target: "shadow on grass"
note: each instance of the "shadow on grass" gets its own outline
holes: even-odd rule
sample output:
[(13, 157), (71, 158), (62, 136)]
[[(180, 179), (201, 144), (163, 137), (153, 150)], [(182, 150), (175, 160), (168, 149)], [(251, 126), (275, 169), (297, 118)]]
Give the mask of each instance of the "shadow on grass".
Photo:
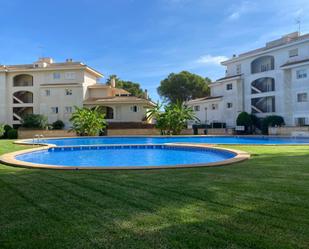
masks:
[(20, 169), (8, 167), (1, 167), (0, 174), (0, 248), (309, 248), (309, 191), (308, 170), (309, 152), (298, 150), (295, 156), (285, 153), (275, 153), (259, 154), (248, 161), (227, 167), (173, 170), (129, 171), (61, 171)]

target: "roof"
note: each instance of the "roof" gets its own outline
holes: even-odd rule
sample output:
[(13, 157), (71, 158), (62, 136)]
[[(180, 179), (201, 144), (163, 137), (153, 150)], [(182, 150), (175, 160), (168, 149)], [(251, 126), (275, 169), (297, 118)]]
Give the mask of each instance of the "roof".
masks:
[(228, 76), (215, 80), (217, 81), (221, 81), (234, 78), (240, 77), (242, 74), (238, 74), (236, 75)]
[(79, 69), (83, 68), (89, 72), (94, 74), (100, 77), (103, 77), (103, 74), (96, 70), (86, 65), (81, 62), (73, 62), (69, 61), (71, 62), (53, 63), (47, 63), (46, 67), (34, 67), (34, 64), (37, 62), (30, 64), (8, 65), (0, 65), (0, 70), (4, 70), (8, 72), (11, 71), (27, 71), (29, 70), (33, 71), (33, 70), (37, 71), (48, 70), (53, 70), (72, 69)]
[(118, 95), (116, 94), (123, 95), (130, 95), (132, 94), (124, 89), (120, 88), (114, 88), (109, 85), (103, 84), (97, 83), (99, 84), (96, 84), (88, 86), (89, 89), (109, 89), (112, 93), (112, 95)]
[(125, 103), (132, 104), (143, 104), (152, 106), (156, 105), (151, 101), (146, 99), (140, 98), (133, 96), (114, 96), (112, 97), (94, 98), (89, 98), (83, 102), (85, 103), (83, 104), (90, 105), (95, 105), (114, 104), (121, 104)]
[(221, 96), (206, 96), (208, 97), (199, 98), (191, 100), (186, 103), (191, 104), (193, 104), (197, 102), (212, 100), (219, 99), (223, 97)]
[(79, 83), (49, 83), (51, 84), (47, 83), (49, 84), (40, 84), (40, 86), (83, 86)]
[(224, 65), (229, 62), (240, 59), (260, 53), (265, 52), (269, 50), (271, 50), (275, 48), (279, 48), (283, 46), (292, 44), (296, 42), (304, 41), (305, 40), (309, 40), (309, 34), (299, 35), (299, 33), (298, 32), (294, 32), (283, 36), (279, 39), (268, 42), (267, 42), (265, 46), (257, 49), (251, 50), (247, 52), (239, 54), (239, 55), (227, 60), (222, 62), (223, 66)]
[(282, 65), (281, 67), (291, 66), (292, 65), (299, 64), (307, 62), (309, 62), (309, 58), (306, 59), (305, 59), (294, 61), (288, 62)]

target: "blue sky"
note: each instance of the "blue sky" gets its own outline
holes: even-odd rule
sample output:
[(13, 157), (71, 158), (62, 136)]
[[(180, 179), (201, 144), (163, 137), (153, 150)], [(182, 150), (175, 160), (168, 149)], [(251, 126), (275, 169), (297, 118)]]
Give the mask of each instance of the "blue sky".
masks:
[(0, 0), (0, 64), (8, 64), (31, 63), (41, 55), (53, 57), (57, 61), (62, 61), (68, 58), (82, 61), (100, 71), (105, 75), (117, 74), (121, 79), (135, 81), (141, 83), (142, 87), (148, 89), (152, 98), (158, 100), (156, 88), (169, 73), (185, 70), (215, 79), (224, 75), (224, 69), (219, 62), (235, 54), (262, 46), (267, 41), (278, 38), (283, 34), (297, 30), (296, 19), (301, 18), (301, 32), (309, 32), (309, 5), (308, 0), (264, 0), (248, 1), (218, 0), (214, 1), (204, 0), (77, 0), (30, 1), (18, 0)]

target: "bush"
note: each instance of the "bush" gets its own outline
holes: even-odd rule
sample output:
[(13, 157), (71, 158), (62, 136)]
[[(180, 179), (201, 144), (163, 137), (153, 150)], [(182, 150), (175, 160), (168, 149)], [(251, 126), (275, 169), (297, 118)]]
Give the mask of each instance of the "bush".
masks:
[(22, 127), (29, 128), (41, 129), (45, 129), (46, 128), (48, 124), (47, 123), (47, 117), (44, 116), (39, 114), (29, 114), (25, 116), (22, 122)]
[(244, 126), (245, 128), (245, 133), (251, 133), (252, 129), (253, 122), (252, 119), (252, 115), (251, 115), (246, 112), (241, 112), (238, 116), (236, 122), (237, 126)]
[(0, 134), (0, 138), (4, 139), (9, 137), (6, 136), (8, 135), (8, 131), (12, 129), (12, 127), (8, 125), (4, 125), (3, 130), (4, 128), (4, 133), (3, 131), (2, 137)]
[(60, 120), (55, 121), (52, 125), (52, 128), (55, 130), (62, 130), (65, 126), (64, 122)]
[(266, 117), (262, 121), (262, 133), (266, 135), (268, 134), (268, 128), (271, 127), (281, 126), (285, 124), (283, 117), (275, 115), (274, 115)]
[(18, 131), (15, 129), (11, 129), (8, 131), (7, 138), (10, 139), (17, 139), (18, 137)]

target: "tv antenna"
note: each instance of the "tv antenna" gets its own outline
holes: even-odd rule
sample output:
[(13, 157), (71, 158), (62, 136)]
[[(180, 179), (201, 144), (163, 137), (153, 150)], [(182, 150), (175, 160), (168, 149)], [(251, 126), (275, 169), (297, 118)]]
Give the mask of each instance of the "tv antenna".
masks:
[(295, 19), (297, 26), (298, 24), (298, 32), (300, 36), (301, 30), (301, 20), (299, 16), (297, 19), (296, 17), (296, 21)]

